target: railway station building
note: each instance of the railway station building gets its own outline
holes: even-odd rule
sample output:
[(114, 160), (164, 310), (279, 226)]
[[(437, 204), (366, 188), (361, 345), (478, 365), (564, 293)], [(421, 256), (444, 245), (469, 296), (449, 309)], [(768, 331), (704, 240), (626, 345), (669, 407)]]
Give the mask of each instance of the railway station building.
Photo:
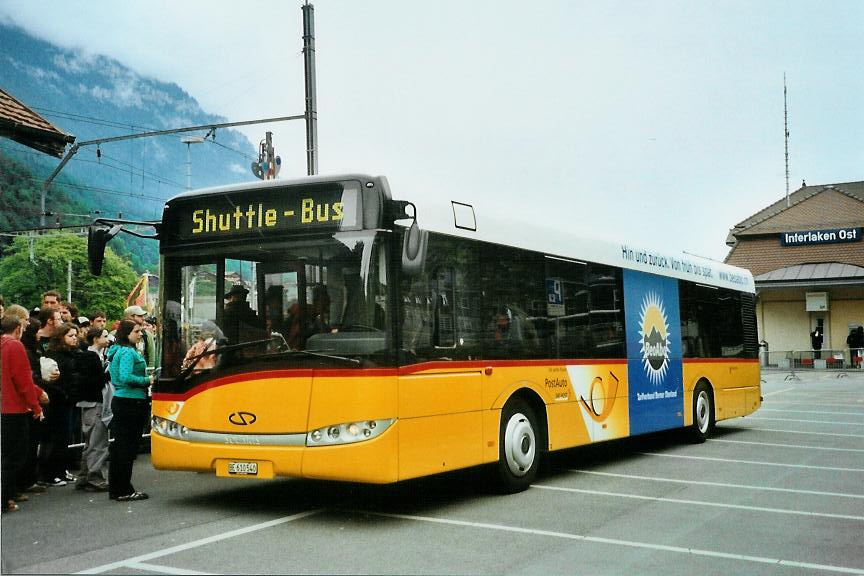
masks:
[(731, 247), (726, 263), (749, 269), (754, 276), (757, 295), (756, 312), (760, 342), (767, 343), (768, 353), (762, 363), (785, 368), (844, 369), (861, 367), (860, 352), (846, 342), (851, 332), (864, 325), (864, 181), (810, 186), (802, 183), (801, 188), (771, 205), (735, 225), (729, 232), (726, 243)]

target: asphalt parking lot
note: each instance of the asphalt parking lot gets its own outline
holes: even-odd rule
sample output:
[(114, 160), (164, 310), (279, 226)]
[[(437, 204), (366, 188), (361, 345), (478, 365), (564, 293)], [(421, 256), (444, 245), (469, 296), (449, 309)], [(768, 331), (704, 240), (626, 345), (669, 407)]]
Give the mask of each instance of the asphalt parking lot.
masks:
[(547, 461), (533, 488), (510, 497), (493, 494), (475, 470), (388, 487), (283, 479), (272, 481), (228, 480), (192, 473), (165, 473), (152, 470), (145, 455), (136, 463), (135, 486), (152, 494), (150, 501), (123, 503), (109, 501), (106, 495), (77, 492), (70, 486), (55, 489), (21, 504), (22, 511), (2, 516), (2, 573), (203, 574), (269, 573), (508, 574), (576, 573), (581, 574), (864, 574), (864, 374), (805, 373), (790, 381), (787, 372), (763, 373), (763, 407), (752, 417), (720, 423), (714, 437), (702, 445), (687, 444), (678, 434), (663, 433), (554, 454)]

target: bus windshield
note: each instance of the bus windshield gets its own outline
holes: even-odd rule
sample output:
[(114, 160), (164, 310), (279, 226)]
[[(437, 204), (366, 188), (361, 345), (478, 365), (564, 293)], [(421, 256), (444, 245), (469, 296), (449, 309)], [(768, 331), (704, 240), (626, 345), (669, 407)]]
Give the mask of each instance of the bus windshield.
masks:
[(195, 378), (223, 372), (237, 366), (271, 369), (282, 366), (313, 365), (341, 366), (374, 366), (388, 363), (389, 327), (386, 232), (364, 230), (300, 237), (272, 243), (245, 242), (195, 253), (186, 250), (182, 255), (165, 254), (162, 378)]

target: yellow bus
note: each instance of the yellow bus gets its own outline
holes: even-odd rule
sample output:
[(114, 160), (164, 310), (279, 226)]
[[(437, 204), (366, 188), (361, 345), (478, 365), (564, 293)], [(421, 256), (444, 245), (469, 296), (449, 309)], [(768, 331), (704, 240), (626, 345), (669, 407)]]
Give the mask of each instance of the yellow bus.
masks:
[(153, 390), (152, 461), (156, 469), (208, 471), (222, 477), (269, 478), (282, 476), (385, 484), (484, 464), (494, 470), (504, 491), (514, 492), (530, 486), (543, 453), (665, 429), (686, 428), (696, 441), (704, 440), (717, 421), (753, 413), (761, 404), (752, 276), (747, 271), (683, 253), (669, 253), (631, 244), (579, 240), (566, 233), (526, 234), (516, 227), (479, 226), (472, 207), (454, 202), (446, 207), (449, 217), (439, 221), (410, 202), (392, 199), (386, 178), (356, 175), (271, 181), (190, 192), (167, 201), (158, 231), (161, 256), (162, 369)]

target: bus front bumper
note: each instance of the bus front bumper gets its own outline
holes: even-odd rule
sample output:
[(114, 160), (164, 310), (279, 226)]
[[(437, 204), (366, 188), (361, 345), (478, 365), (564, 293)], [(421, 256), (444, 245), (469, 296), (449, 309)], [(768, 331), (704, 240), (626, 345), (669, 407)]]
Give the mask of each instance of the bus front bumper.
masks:
[(160, 470), (214, 472), (220, 477), (271, 478), (278, 476), (385, 484), (396, 482), (398, 478), (398, 420), (380, 435), (370, 440), (348, 444), (315, 446), (246, 445), (234, 443), (189, 442), (164, 436), (154, 431), (151, 437), (153, 466)]

